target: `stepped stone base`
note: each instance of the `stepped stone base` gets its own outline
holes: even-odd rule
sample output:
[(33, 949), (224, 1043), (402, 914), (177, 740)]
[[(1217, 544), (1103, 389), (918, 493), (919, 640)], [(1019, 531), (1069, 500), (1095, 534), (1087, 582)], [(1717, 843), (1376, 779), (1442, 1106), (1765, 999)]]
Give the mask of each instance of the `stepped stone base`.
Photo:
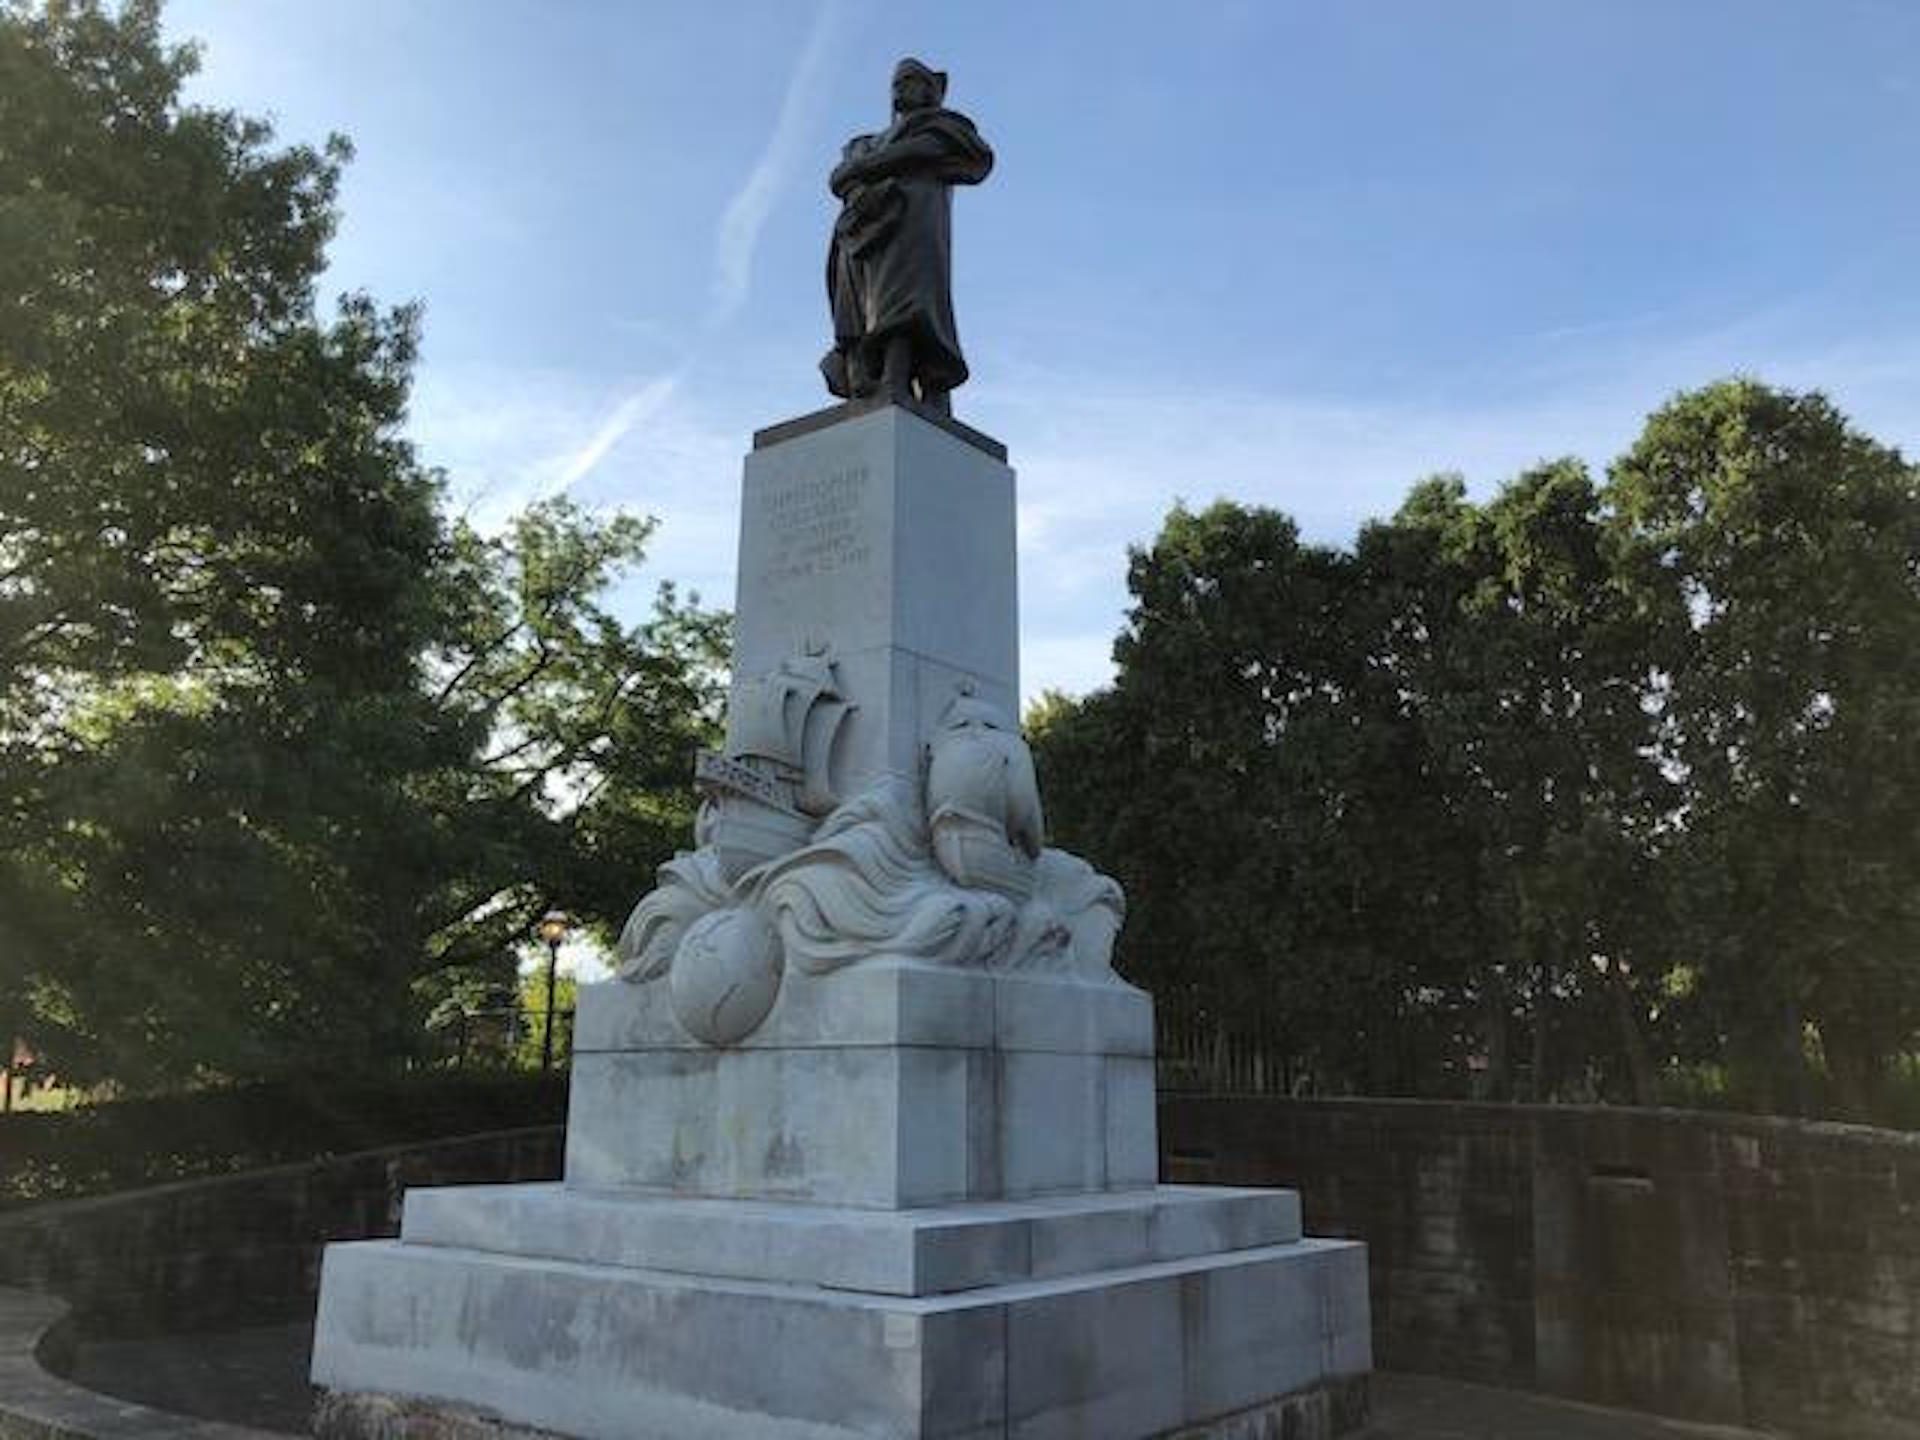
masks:
[(443, 1187), (412, 1191), (405, 1200), (403, 1243), (720, 1278), (763, 1281), (915, 1298), (1289, 1244), (1302, 1239), (1298, 1195), (1290, 1190), (1168, 1185), (1144, 1191), (888, 1211), (741, 1201), (635, 1197), (543, 1184)]
[(1363, 1245), (1300, 1238), (1293, 1194), (1191, 1187), (903, 1212), (587, 1195), (548, 1185), (415, 1192), (400, 1241), (330, 1246), (326, 1258), (312, 1379), (328, 1392), (325, 1434), (340, 1437), (446, 1437), (547, 1432), (590, 1440), (713, 1440), (742, 1435), (827, 1440), (855, 1437), (1006, 1437), (1327, 1434), (1335, 1429), (1274, 1429), (1277, 1405), (1327, 1426), (1354, 1407), (1332, 1395), (1371, 1367)]
[[(553, 1433), (519, 1426), (465, 1406), (366, 1394), (334, 1394), (323, 1397), (316, 1410), (312, 1433), (320, 1440), (555, 1440)], [(1366, 1424), (1370, 1413), (1369, 1377), (1361, 1375), (1340, 1378), (1241, 1412), (1179, 1429), (1154, 1440), (1332, 1440), (1353, 1435)]]

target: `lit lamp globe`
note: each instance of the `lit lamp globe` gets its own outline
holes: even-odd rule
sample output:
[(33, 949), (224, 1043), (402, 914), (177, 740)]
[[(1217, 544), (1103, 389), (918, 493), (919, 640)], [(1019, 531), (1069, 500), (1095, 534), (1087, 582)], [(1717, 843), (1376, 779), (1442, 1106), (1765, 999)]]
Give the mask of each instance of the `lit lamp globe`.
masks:
[(539, 939), (550, 948), (558, 946), (565, 938), (570, 928), (570, 920), (566, 913), (557, 910), (548, 912), (537, 922), (536, 931)]

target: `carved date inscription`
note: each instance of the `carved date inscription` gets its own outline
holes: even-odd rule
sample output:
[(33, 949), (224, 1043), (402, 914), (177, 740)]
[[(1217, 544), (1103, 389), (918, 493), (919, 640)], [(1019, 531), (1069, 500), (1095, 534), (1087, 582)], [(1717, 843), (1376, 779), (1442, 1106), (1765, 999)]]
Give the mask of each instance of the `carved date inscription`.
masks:
[(768, 562), (761, 575), (763, 583), (776, 585), (867, 565), (872, 559), (872, 546), (860, 531), (859, 518), (870, 478), (866, 466), (853, 466), (797, 482), (764, 497), (763, 517), (770, 543)]

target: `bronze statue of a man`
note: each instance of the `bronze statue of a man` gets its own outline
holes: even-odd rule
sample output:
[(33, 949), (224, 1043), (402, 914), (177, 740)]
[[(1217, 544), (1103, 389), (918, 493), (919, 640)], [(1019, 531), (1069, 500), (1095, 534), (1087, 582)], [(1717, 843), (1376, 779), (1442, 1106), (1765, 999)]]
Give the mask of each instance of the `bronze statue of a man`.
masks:
[(834, 327), (834, 346), (820, 364), (829, 392), (850, 399), (880, 395), (917, 400), (941, 413), (950, 413), (950, 392), (969, 376), (957, 335), (951, 300), (951, 186), (982, 182), (992, 169), (993, 154), (967, 117), (943, 107), (947, 77), (912, 58), (900, 61), (892, 78), (893, 123), (884, 131), (851, 139), (830, 179), (830, 189), (843, 202), (827, 255), (827, 284)]

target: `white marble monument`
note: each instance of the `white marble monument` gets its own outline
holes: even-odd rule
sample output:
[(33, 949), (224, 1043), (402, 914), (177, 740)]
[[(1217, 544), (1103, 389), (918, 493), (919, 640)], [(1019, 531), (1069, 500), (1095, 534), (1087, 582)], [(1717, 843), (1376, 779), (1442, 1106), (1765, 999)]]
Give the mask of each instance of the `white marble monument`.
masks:
[(619, 978), (581, 991), (563, 1183), (412, 1191), (398, 1241), (335, 1245), (326, 1253), (313, 1365), (322, 1434), (341, 1436), (552, 1434), (601, 1440), (704, 1440), (708, 1437), (1081, 1437), (1334, 1435), (1363, 1417), (1370, 1352), (1364, 1247), (1302, 1238), (1294, 1192), (1157, 1186), (1152, 1004), (1108, 964), (1124, 907), (1118, 886), (1075, 858), (1047, 848), (1031, 760), (1012, 720), (1018, 692), (1014, 477), (996, 443), (913, 403), (863, 401), (760, 434), (745, 469), (731, 712), (725, 750), (701, 760), (698, 848), (668, 863), (622, 935)]

